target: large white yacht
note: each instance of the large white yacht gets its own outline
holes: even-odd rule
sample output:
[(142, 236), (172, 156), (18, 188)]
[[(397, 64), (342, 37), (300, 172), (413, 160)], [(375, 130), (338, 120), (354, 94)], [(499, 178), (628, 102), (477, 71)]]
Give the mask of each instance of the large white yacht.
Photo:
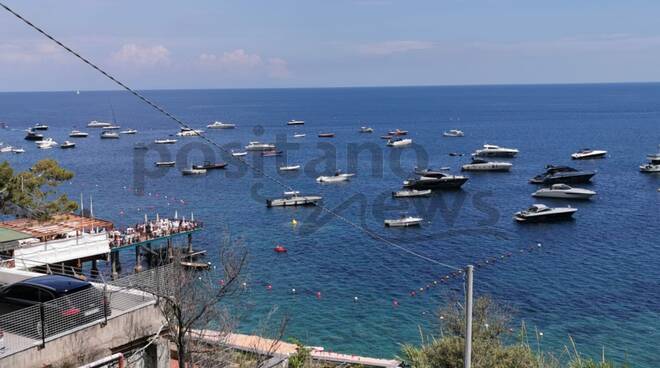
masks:
[(212, 129), (233, 129), (237, 126), (234, 124), (229, 123), (225, 123), (218, 121), (216, 121), (211, 124), (207, 125), (207, 128)]
[(36, 141), (35, 143), (39, 149), (49, 149), (54, 147), (58, 145), (58, 143), (51, 138), (49, 137), (50, 138), (46, 138), (40, 141)]
[(472, 155), (476, 157), (515, 157), (519, 152), (519, 150), (514, 148), (509, 148), (501, 147), (496, 145), (488, 144), (484, 144), (483, 148), (475, 151)]
[(91, 121), (87, 124), (87, 127), (94, 128), (101, 128), (108, 127), (112, 126), (112, 124), (107, 122), (103, 122), (95, 120)]
[(470, 164), (466, 164), (462, 166), (462, 171), (510, 171), (512, 164), (508, 162), (487, 161), (483, 159), (474, 158)]
[(660, 149), (659, 152), (654, 154), (651, 154), (647, 155), (647, 157), (648, 163), (645, 164), (640, 166), (640, 170), (641, 172), (650, 173), (660, 173)]
[(566, 184), (555, 184), (548, 188), (543, 188), (538, 190), (531, 195), (537, 197), (555, 198), (568, 199), (589, 199), (597, 193), (590, 190), (579, 188), (574, 188)]
[(288, 192), (284, 192), (284, 197), (282, 198), (270, 199), (266, 201), (267, 207), (286, 206), (296, 206), (315, 205), (322, 200), (322, 197), (317, 195), (300, 195), (300, 191), (290, 191)]
[(273, 144), (263, 143), (256, 141), (252, 141), (244, 148), (248, 151), (268, 151), (275, 150), (276, 146)]
[(514, 216), (514, 219), (519, 222), (541, 222), (563, 220), (570, 219), (577, 210), (576, 208), (568, 207), (560, 207), (552, 208), (542, 204), (535, 204), (525, 210), (517, 212)]
[(604, 150), (597, 150), (585, 148), (571, 155), (571, 158), (576, 160), (585, 159), (592, 159), (603, 158), (606, 156), (608, 152)]

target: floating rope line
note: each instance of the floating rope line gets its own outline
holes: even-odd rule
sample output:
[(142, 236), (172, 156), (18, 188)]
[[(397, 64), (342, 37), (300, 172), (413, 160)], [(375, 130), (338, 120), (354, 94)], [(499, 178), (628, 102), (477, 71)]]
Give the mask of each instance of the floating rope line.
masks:
[[(175, 122), (181, 127), (189, 130), (193, 130), (190, 126), (170, 113), (135, 90), (131, 88), (81, 55), (52, 36), (1, 2), (0, 6), (33, 29), (52, 41), (83, 62), (98, 72), (151, 107)], [(460, 268), (444, 263), (424, 255), (420, 254), (388, 240), (381, 236), (349, 220), (343, 216), (328, 208), (322, 205), (318, 205), (319, 208), (341, 220), (351, 226), (382, 242), (409, 254), (434, 264), (456, 270), (460, 270)], [(233, 159), (245, 165), (256, 173), (260, 174), (289, 191), (294, 191), (292, 187), (252, 165), (248, 163), (245, 159), (231, 155), (229, 151), (201, 133), (196, 135), (208, 143), (226, 153)]]

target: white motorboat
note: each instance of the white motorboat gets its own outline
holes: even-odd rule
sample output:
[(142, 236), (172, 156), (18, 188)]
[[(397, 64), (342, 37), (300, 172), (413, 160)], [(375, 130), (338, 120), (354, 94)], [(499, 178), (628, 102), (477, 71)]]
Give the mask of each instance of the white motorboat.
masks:
[(218, 121), (216, 121), (211, 124), (207, 125), (207, 128), (212, 129), (233, 129), (237, 126), (234, 124), (229, 123), (225, 123)]
[(18, 148), (14, 147), (13, 149), (12, 147), (12, 152), (16, 154), (20, 154), (25, 152), (26, 151), (22, 148)]
[(108, 127), (112, 126), (112, 124), (107, 122), (103, 122), (95, 120), (91, 121), (87, 124), (87, 127), (94, 128), (101, 128)]
[(648, 163), (645, 164), (640, 166), (640, 171), (646, 173), (660, 173), (660, 152), (656, 153), (647, 155), (647, 157)]
[(208, 172), (207, 171), (206, 169), (201, 169), (190, 168), (186, 169), (183, 169), (182, 171), (182, 175), (187, 176), (204, 175)]
[(84, 132), (77, 130), (73, 130), (69, 133), (69, 137), (76, 138), (84, 138), (88, 137), (89, 133)]
[(364, 126), (360, 128), (359, 132), (362, 133), (372, 133), (374, 132), (374, 128)]
[(109, 125), (111, 126), (102, 127), (102, 130), (119, 130), (121, 127), (117, 125)]
[(134, 144), (134, 149), (139, 150), (144, 150), (148, 149), (148, 147), (145, 143), (141, 142), (138, 142)]
[(561, 207), (551, 208), (543, 204), (535, 204), (526, 210), (520, 211), (514, 215), (514, 219), (519, 222), (542, 222), (564, 220), (571, 219), (573, 215), (577, 210), (576, 208), (568, 207)]
[(507, 162), (486, 161), (482, 159), (474, 158), (470, 164), (466, 164), (462, 166), (462, 171), (510, 171), (512, 164)]
[(232, 149), (231, 154), (234, 157), (239, 157), (246, 156), (247, 154), (247, 152), (243, 151), (239, 151), (237, 152), (233, 150)]
[(138, 131), (135, 129), (128, 129), (120, 131), (120, 134), (126, 134), (128, 135), (137, 134)]
[(338, 170), (334, 175), (330, 176), (319, 176), (316, 180), (317, 182), (322, 183), (331, 183), (349, 181), (349, 178), (355, 175), (356, 174), (342, 173)]
[[(12, 152), (14, 148), (11, 146), (3, 146), (1, 147), (0, 148), (0, 153), (8, 153)], [(3, 144), (1, 143), (0, 143), (1, 146)]]
[(112, 130), (105, 130), (101, 133), (100, 138), (103, 139), (119, 139), (119, 135), (116, 131)]
[(287, 122), (287, 125), (304, 125), (305, 122), (301, 120), (289, 120), (291, 121)]
[(36, 141), (35, 143), (39, 149), (49, 149), (54, 147), (58, 145), (58, 143), (53, 140), (53, 139), (49, 137), (50, 138), (44, 138), (44, 139), (40, 141)]
[(153, 141), (155, 142), (153, 143), (158, 144), (174, 144), (178, 141), (175, 139), (157, 139)]
[(501, 147), (496, 145), (489, 144), (485, 144), (482, 149), (476, 150), (472, 155), (476, 157), (515, 157), (519, 153), (518, 149)]
[(590, 149), (586, 148), (588, 149), (583, 149), (571, 155), (571, 158), (576, 160), (581, 159), (591, 159), (604, 158), (607, 154), (608, 152), (604, 150), (596, 150)]
[(405, 130), (401, 130), (397, 128), (393, 131), (389, 131), (388, 134), (388, 135), (392, 136), (396, 136), (407, 135), (408, 133), (409, 132)]
[(306, 134), (302, 133), (296, 133), (292, 136), (295, 138), (302, 138), (306, 136)]
[(271, 151), (276, 150), (276, 146), (274, 144), (262, 143), (257, 141), (253, 141), (248, 144), (245, 148), (248, 151)]
[(266, 202), (267, 207), (288, 206), (298, 206), (315, 205), (322, 200), (322, 197), (317, 195), (300, 195), (300, 192), (296, 191), (291, 191), (287, 192), (284, 192), (284, 197), (275, 199), (268, 199)]
[(174, 167), (176, 163), (175, 161), (158, 161), (154, 163), (156, 167)]
[(405, 139), (397, 139), (393, 138), (389, 140), (388, 139), (387, 146), (396, 148), (405, 147), (410, 145), (413, 143), (412, 139), (407, 138)]
[(62, 144), (60, 146), (61, 149), (68, 149), (75, 148), (76, 144), (77, 143), (72, 142), (67, 140)]
[(597, 193), (590, 190), (578, 188), (574, 188), (566, 184), (555, 184), (548, 188), (543, 188), (538, 190), (531, 195), (537, 197), (555, 198), (568, 199), (589, 199)]
[(301, 165), (290, 165), (288, 166), (283, 166), (278, 169), (281, 171), (296, 171), (300, 169)]
[(443, 131), (443, 136), (446, 137), (462, 137), (464, 136), (464, 132), (460, 130), (456, 129), (451, 129), (451, 130), (444, 132)]
[(392, 196), (395, 198), (401, 198), (420, 197), (424, 197), (428, 196), (433, 192), (429, 189), (425, 190), (419, 190), (414, 189), (410, 190), (404, 190), (393, 192), (392, 191)]
[(402, 214), (401, 218), (395, 219), (388, 219), (384, 220), (384, 225), (387, 227), (401, 227), (420, 226), (423, 221), (423, 218), (403, 215)]
[(36, 123), (32, 128), (32, 130), (48, 130), (48, 125), (40, 123)]
[(177, 136), (184, 137), (191, 137), (200, 136), (203, 132), (203, 130), (194, 129), (186, 128), (181, 128), (181, 131), (176, 134)]

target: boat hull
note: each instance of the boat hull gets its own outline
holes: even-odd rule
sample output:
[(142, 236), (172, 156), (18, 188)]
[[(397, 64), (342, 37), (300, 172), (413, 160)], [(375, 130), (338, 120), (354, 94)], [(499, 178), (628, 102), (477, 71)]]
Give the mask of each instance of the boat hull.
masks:
[(591, 192), (572, 192), (550, 191), (538, 191), (533, 194), (533, 197), (564, 199), (588, 200), (597, 193)]
[(660, 173), (660, 164), (658, 165), (646, 165), (640, 166), (640, 172), (647, 173)]
[(595, 172), (590, 172), (586, 173), (565, 175), (559, 174), (548, 176), (539, 176), (531, 179), (529, 183), (538, 184), (542, 184), (546, 185), (563, 183), (565, 184), (586, 183), (590, 182), (591, 178), (595, 175)]
[(298, 206), (312, 206), (316, 205), (321, 199), (321, 197), (313, 196), (307, 197), (287, 198), (281, 199), (277, 199), (267, 200), (266, 203), (267, 207), (275, 207)]
[(469, 179), (465, 177), (460, 178), (440, 178), (437, 180), (411, 180), (404, 182), (404, 188), (420, 190), (455, 190), (460, 189), (465, 182)]
[(421, 226), (422, 220), (412, 221), (407, 221), (403, 222), (398, 220), (385, 220), (383, 224), (387, 227), (408, 227)]
[(482, 164), (467, 164), (462, 166), (462, 171), (483, 171), (506, 172), (510, 171), (512, 166), (511, 164), (493, 163), (486, 163)]
[(520, 212), (515, 214), (514, 217), (515, 220), (520, 223), (533, 223), (548, 222), (567, 221), (573, 219), (573, 215), (576, 211), (554, 212), (556, 213), (537, 215), (525, 215)]

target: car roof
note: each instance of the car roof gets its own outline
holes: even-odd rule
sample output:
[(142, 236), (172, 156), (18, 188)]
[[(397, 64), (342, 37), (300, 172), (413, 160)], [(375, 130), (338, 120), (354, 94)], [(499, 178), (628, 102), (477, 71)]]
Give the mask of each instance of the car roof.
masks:
[(91, 286), (90, 283), (76, 278), (60, 275), (47, 275), (43, 276), (40, 276), (27, 279), (15, 284), (36, 286), (48, 289), (60, 293), (66, 293), (82, 289)]

